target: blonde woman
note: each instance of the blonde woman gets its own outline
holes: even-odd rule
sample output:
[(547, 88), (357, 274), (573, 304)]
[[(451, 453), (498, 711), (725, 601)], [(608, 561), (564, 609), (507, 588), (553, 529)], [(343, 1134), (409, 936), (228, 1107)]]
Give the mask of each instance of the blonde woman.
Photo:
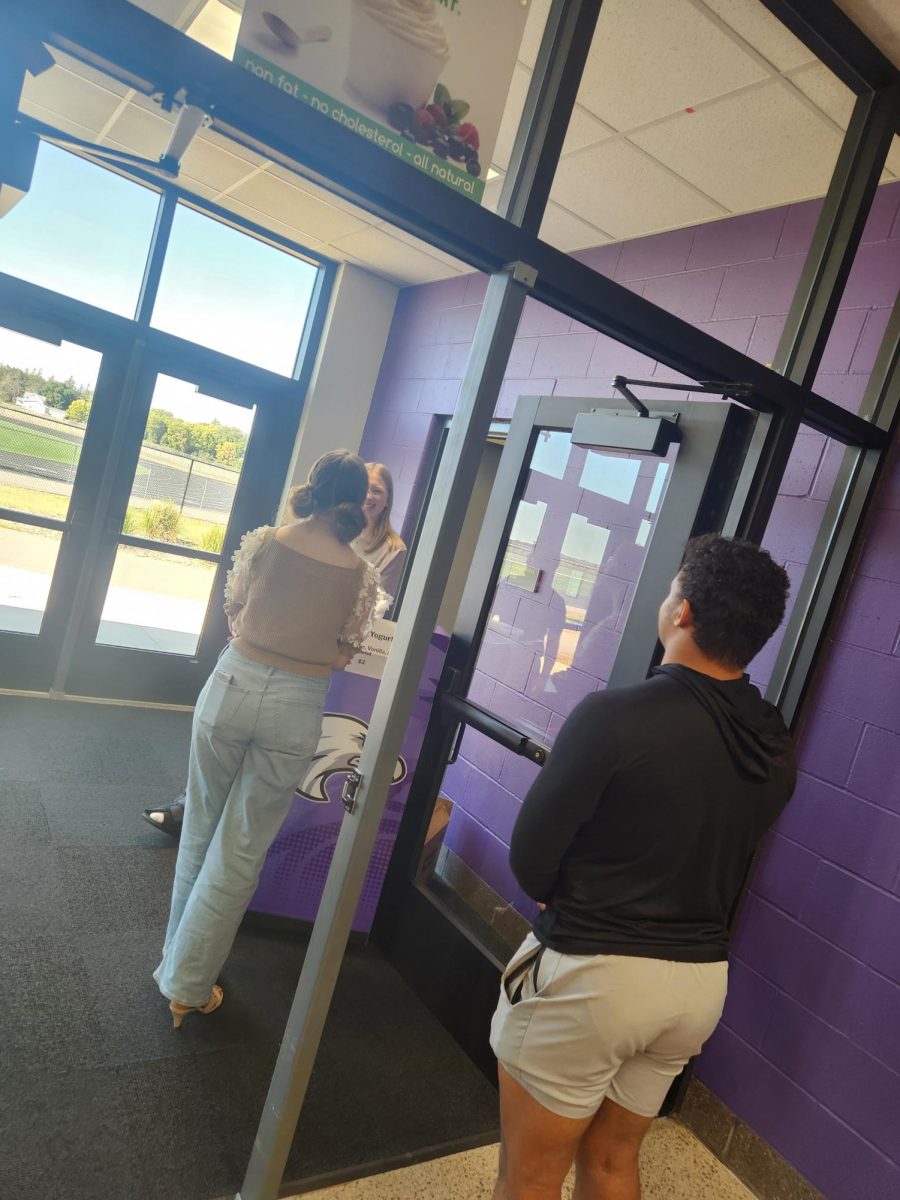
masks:
[(296, 784), (307, 771), (320, 739), (324, 701), (332, 669), (343, 669), (365, 642), (379, 588), (375, 572), (350, 546), (366, 525), (362, 507), (367, 491), (367, 469), (358, 457), (342, 450), (325, 454), (313, 467), (307, 483), (292, 492), (290, 506), (295, 519), (278, 528), (263, 527), (244, 536), (228, 578), (225, 602), (232, 638), (198, 699), (194, 716), (184, 815), (169, 919), (161, 962), (153, 976), (169, 1003), (176, 1029), (188, 1012), (210, 1013), (224, 997), (216, 980), (256, 886), (268, 850), (290, 808)]
[(366, 528), (352, 544), (357, 553), (368, 561), (377, 572), (384, 595), (379, 606), (382, 615), (392, 606), (401, 575), (406, 552), (406, 544), (392, 526), (390, 521), (394, 492), (392, 474), (384, 464), (371, 462), (366, 464), (368, 475), (368, 491), (362, 510), (366, 520)]

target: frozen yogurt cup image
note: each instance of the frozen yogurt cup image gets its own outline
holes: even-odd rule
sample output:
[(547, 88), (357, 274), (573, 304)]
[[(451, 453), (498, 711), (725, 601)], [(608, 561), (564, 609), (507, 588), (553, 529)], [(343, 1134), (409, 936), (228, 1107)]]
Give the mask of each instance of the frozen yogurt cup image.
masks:
[(415, 109), (427, 104), (450, 57), (449, 43), (434, 0), (353, 0), (346, 85), (371, 105), (385, 112), (396, 102), (407, 103)]

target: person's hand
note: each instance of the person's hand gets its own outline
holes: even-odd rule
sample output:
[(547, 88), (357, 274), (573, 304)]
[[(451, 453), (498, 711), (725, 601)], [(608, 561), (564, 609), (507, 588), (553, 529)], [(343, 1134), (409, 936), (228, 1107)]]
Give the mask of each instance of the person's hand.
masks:
[(542, 912), (546, 911), (547, 907), (545, 903), (538, 902), (537, 905), (538, 910)]

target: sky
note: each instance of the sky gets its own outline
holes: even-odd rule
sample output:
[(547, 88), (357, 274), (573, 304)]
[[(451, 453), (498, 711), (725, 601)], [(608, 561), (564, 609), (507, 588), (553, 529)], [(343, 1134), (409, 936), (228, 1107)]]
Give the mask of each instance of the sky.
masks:
[[(157, 192), (42, 142), (31, 190), (0, 222), (0, 271), (133, 319), (160, 200)], [(151, 324), (158, 328), (285, 375), (292, 374), (317, 270), (311, 265), (184, 206), (178, 206)], [(96, 381), (100, 356), (69, 343), (58, 347), (0, 329), (0, 360), (92, 387)], [(153, 403), (192, 421), (215, 420), (249, 429), (253, 410), (230, 405), (160, 379)]]

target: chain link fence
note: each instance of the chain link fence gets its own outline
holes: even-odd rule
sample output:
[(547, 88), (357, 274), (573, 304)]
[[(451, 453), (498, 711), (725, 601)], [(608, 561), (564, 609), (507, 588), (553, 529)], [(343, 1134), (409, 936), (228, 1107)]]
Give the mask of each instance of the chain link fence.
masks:
[[(37, 480), (47, 481), (51, 492), (67, 492), (76, 475), (85, 427), (79, 423), (51, 418), (4, 405), (0, 409), (0, 482), (34, 491), (45, 490), (35, 485)], [(239, 469), (209, 462), (145, 443), (142, 447), (131, 495), (131, 502), (169, 501), (181, 511), (210, 520), (226, 517), (232, 508), (239, 475)]]

